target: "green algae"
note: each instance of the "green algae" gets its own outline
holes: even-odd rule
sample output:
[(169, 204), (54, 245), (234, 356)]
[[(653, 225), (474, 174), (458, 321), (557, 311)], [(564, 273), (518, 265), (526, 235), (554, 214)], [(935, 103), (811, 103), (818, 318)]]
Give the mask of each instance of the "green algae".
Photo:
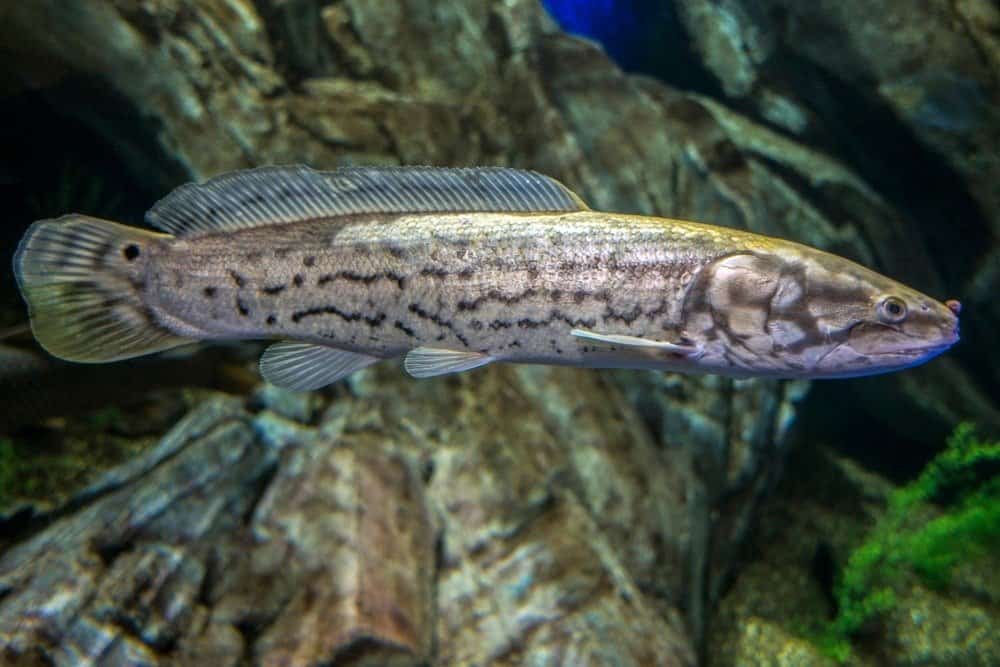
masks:
[[(825, 654), (841, 662), (851, 659), (851, 639), (874, 625), (897, 604), (894, 588), (911, 574), (919, 577), (929, 588), (944, 589), (949, 585), (954, 568), (962, 561), (981, 558), (995, 553), (1000, 545), (1000, 448), (1000, 442), (987, 442), (977, 438), (973, 425), (961, 424), (950, 437), (945, 450), (929, 463), (916, 480), (891, 494), (886, 515), (875, 526), (866, 540), (852, 552), (835, 586), (838, 615), (813, 638)], [(934, 513), (934, 505), (939, 506), (944, 513)]]

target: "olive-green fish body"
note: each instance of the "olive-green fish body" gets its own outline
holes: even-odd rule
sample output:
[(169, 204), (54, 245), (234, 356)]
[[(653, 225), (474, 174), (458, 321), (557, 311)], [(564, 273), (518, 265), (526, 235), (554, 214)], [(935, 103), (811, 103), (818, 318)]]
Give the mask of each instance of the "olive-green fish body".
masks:
[[(843, 258), (788, 241), (686, 221), (591, 211), (559, 183), (536, 174), (512, 170), (358, 169), (322, 173), (297, 167), (239, 173), (176, 191), (150, 211), (150, 222), (176, 235), (155, 234), (79, 216), (37, 223), (24, 238), (15, 263), (40, 341), (56, 354), (89, 362), (131, 356), (199, 339), (280, 338), (261, 360), (266, 379), (297, 389), (316, 388), (376, 361), (406, 355), (406, 368), (418, 378), (463, 370), (493, 362), (543, 363), (598, 367), (636, 367), (745, 376), (834, 377), (882, 372), (921, 362), (957, 341), (957, 304), (945, 305)], [(60, 279), (45, 278), (40, 264), (56, 265)]]

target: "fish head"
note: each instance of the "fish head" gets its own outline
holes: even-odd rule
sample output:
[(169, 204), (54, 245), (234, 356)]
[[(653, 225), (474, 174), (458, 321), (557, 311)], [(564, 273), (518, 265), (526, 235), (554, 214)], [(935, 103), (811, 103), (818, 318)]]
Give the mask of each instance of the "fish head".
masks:
[(705, 273), (697, 300), (703, 315), (689, 318), (694, 339), (701, 335), (710, 350), (712, 343), (735, 374), (811, 378), (853, 377), (901, 370), (930, 360), (959, 341), (958, 301), (942, 303), (903, 284), (849, 260), (813, 248), (785, 242), (778, 246), (720, 258)]
[[(871, 270), (851, 264), (843, 273), (853, 273), (860, 296), (858, 303), (838, 309), (834, 307), (820, 316), (843, 333), (835, 346), (819, 360), (815, 368), (823, 377), (846, 377), (868, 375), (904, 369), (927, 362), (947, 350), (959, 340), (959, 301), (951, 300), (943, 303), (916, 290)], [(822, 304), (824, 291), (821, 284), (814, 287), (819, 294), (817, 301)]]

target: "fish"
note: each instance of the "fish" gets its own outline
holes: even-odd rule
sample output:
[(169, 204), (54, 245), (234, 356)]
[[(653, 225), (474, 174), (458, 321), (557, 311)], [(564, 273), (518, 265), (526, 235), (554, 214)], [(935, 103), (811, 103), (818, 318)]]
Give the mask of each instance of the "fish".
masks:
[(125, 359), (204, 340), (273, 339), (258, 363), (264, 380), (298, 392), (319, 389), (381, 360), (403, 357), (404, 369), (415, 378), (435, 377), (504, 362), (603, 368), (632, 368), (741, 377), (842, 378), (906, 369), (939, 355), (959, 340), (959, 301), (941, 302), (843, 257), (791, 241), (698, 222), (592, 210), (564, 184), (538, 172), (500, 167), (345, 167), (323, 172), (294, 164), (237, 171), (178, 187), (152, 206), (144, 219), (154, 231), (78, 214), (33, 222), (15, 250), (14, 269), (36, 339), (50, 353), (65, 360), (93, 363)]

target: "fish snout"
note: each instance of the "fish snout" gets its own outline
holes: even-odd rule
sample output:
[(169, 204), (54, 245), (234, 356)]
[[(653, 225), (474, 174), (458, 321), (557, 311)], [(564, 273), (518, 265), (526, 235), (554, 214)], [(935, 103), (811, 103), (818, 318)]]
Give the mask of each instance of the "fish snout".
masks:
[(959, 315), (962, 309), (961, 303), (957, 300), (953, 299), (949, 299), (944, 302), (944, 306), (947, 308), (949, 316), (946, 321), (942, 326), (945, 343), (950, 346), (956, 343), (960, 340), (960, 320)]

